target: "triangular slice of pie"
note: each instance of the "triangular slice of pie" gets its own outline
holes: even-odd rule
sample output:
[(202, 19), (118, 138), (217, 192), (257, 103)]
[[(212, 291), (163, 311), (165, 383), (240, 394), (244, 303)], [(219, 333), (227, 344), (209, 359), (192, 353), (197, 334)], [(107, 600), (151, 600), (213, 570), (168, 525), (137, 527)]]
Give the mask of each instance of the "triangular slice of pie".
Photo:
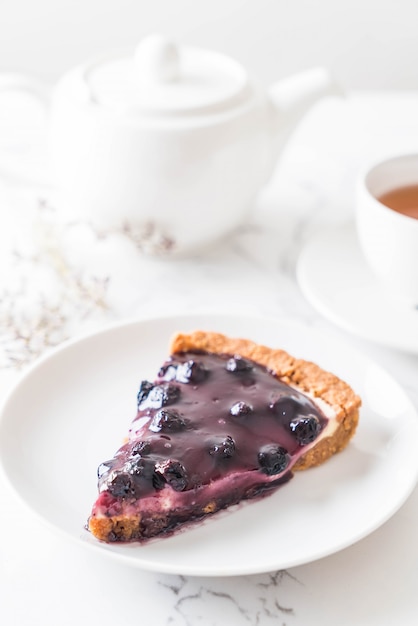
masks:
[(312, 363), (292, 357), (286, 352), (265, 347), (244, 339), (232, 339), (217, 333), (198, 331), (190, 334), (178, 334), (172, 341), (170, 358), (164, 363), (154, 382), (142, 381), (138, 394), (138, 409), (126, 442), (111, 459), (98, 466), (99, 493), (88, 522), (88, 529), (99, 539), (107, 542), (142, 541), (151, 537), (166, 535), (185, 525), (245, 500), (267, 495), (292, 476), (294, 470), (301, 470), (320, 464), (345, 447), (354, 433), (358, 422), (360, 399), (346, 383)]

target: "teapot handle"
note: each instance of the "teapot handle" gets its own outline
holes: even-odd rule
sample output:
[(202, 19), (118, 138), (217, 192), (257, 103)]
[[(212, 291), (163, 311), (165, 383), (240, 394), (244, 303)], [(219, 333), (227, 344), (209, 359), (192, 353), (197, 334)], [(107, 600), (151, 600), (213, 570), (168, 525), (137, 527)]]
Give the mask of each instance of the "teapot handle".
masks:
[[(47, 184), (47, 179), (46, 172), (34, 171), (34, 169), (39, 170), (39, 168), (34, 168), (24, 164), (24, 157), (34, 146), (30, 142), (25, 145), (20, 144), (8, 153), (7, 149), (0, 149), (0, 182), (2, 178), (8, 184), (22, 186), (44, 185)], [(16, 73), (0, 73), (0, 100), (3, 94), (10, 93), (21, 93), (26, 95), (33, 99), (42, 108), (46, 118), (48, 117), (51, 97), (51, 89), (48, 85), (37, 79), (28, 75)], [(17, 156), (14, 152), (18, 152)]]

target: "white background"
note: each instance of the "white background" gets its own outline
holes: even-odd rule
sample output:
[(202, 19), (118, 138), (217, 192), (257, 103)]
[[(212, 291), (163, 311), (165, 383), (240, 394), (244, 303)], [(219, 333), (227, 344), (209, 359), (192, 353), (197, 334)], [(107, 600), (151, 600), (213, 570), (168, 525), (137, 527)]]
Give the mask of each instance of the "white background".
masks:
[(52, 80), (74, 64), (98, 53), (121, 47), (133, 48), (138, 40), (153, 31), (159, 31), (185, 42), (217, 49), (232, 55), (248, 66), (263, 83), (297, 70), (319, 64), (327, 65), (346, 89), (418, 89), (418, 0), (0, 0), (0, 71), (14, 70), (32, 73), (41, 78)]

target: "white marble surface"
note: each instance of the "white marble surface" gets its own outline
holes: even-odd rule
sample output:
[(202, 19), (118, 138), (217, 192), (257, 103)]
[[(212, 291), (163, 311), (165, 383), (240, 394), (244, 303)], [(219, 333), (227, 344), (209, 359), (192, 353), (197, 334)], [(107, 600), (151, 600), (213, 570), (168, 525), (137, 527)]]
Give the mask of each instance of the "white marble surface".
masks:
[[(369, 160), (397, 152), (418, 150), (418, 93), (353, 93), (345, 100), (318, 105), (299, 127), (278, 166), (274, 179), (261, 195), (250, 223), (225, 241), (196, 258), (171, 261), (145, 260), (128, 233), (95, 233), (85, 224), (62, 225), (57, 216), (57, 200), (52, 188), (35, 180), (42, 171), (42, 131), (40, 114), (33, 122), (17, 120), (16, 111), (26, 111), (26, 103), (0, 103), (0, 392), (3, 397), (27, 364), (55, 343), (116, 320), (186, 311), (242, 311), (293, 319), (340, 336), (384, 366), (404, 388), (418, 409), (418, 356), (400, 353), (344, 333), (319, 315), (305, 300), (295, 280), (295, 262), (305, 242), (322, 226), (352, 220), (355, 178)], [(28, 512), (0, 479), (0, 624), (30, 626), (106, 624), (241, 625), (327, 626), (415, 624), (418, 611), (418, 543), (415, 536), (418, 519), (418, 494), (417, 490), (397, 514), (372, 535), (337, 554), (291, 570), (251, 576), (218, 579), (162, 575), (131, 569), (65, 541)], [(15, 168), (23, 164), (30, 181), (20, 177)]]

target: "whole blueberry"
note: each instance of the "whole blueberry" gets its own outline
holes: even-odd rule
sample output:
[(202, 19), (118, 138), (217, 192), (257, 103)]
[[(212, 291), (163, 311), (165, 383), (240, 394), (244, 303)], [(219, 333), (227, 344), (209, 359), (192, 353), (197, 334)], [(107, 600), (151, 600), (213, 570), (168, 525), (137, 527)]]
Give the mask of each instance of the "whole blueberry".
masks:
[(190, 360), (178, 365), (176, 373), (176, 381), (183, 383), (194, 383), (196, 384), (204, 381), (208, 375), (208, 371), (203, 364), (197, 361), (191, 360)]
[(151, 431), (156, 432), (178, 432), (186, 427), (186, 422), (177, 410), (173, 409), (160, 409), (154, 416), (149, 427)]
[(144, 402), (147, 398), (150, 392), (154, 387), (153, 383), (150, 382), (146, 380), (142, 380), (144, 381), (141, 381), (139, 390), (137, 396), (137, 402), (138, 406)]
[(258, 462), (262, 472), (268, 475), (275, 475), (284, 471), (289, 463), (289, 456), (286, 449), (276, 444), (268, 444), (261, 448), (258, 454)]
[(291, 421), (289, 425), (297, 440), (300, 445), (306, 445), (314, 441), (319, 434), (321, 427), (319, 420), (315, 415), (310, 414), (306, 416), (297, 416)]
[(157, 476), (156, 480), (164, 479), (166, 483), (170, 485), (173, 490), (178, 491), (183, 491), (187, 488), (188, 482), (186, 470), (180, 462), (170, 459), (155, 463), (155, 473)]
[(247, 373), (253, 370), (253, 364), (239, 355), (236, 355), (228, 360), (226, 364), (226, 371), (236, 374)]
[(180, 389), (176, 386), (172, 384), (168, 383), (162, 383), (162, 384), (154, 386), (149, 392), (147, 397), (143, 403), (144, 408), (160, 408), (167, 405), (173, 404), (179, 399), (180, 393)]
[(235, 443), (232, 437), (228, 435), (225, 437), (221, 437), (217, 440), (213, 441), (209, 450), (210, 455), (215, 457), (221, 459), (231, 458), (235, 453), (236, 448)]
[(235, 403), (230, 409), (230, 414), (235, 417), (243, 417), (248, 415), (252, 413), (254, 408), (250, 405), (242, 401)]
[(126, 473), (119, 473), (108, 485), (108, 489), (109, 493), (115, 497), (123, 498), (132, 497), (135, 495), (135, 488), (132, 477)]

